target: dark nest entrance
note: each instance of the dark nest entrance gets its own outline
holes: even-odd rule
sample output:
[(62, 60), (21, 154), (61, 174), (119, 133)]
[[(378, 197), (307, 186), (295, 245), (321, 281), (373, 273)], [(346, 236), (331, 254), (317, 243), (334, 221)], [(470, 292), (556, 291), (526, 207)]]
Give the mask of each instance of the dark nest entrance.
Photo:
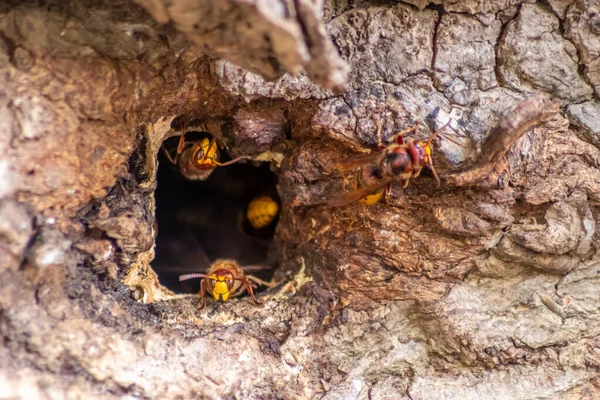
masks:
[[(162, 284), (177, 293), (191, 293), (199, 291), (199, 280), (179, 282), (179, 275), (195, 272), (205, 272), (214, 260), (226, 258), (235, 260), (242, 266), (248, 265), (275, 266), (269, 256), (269, 248), (274, 234), (277, 218), (269, 225), (260, 229), (253, 228), (246, 216), (247, 205), (257, 197), (266, 195), (279, 202), (276, 189), (277, 177), (270, 169), (270, 164), (244, 160), (232, 165), (215, 168), (211, 175), (204, 181), (187, 180), (161, 151), (159, 155), (158, 184), (155, 194), (158, 231), (156, 242), (156, 256), (152, 265)], [(209, 135), (201, 132), (188, 132), (185, 140), (198, 140)], [(165, 141), (166, 148), (177, 148), (178, 136)], [(259, 273), (252, 274), (268, 280), (272, 275), (272, 268)], [(226, 151), (220, 151), (221, 161), (227, 161)]]

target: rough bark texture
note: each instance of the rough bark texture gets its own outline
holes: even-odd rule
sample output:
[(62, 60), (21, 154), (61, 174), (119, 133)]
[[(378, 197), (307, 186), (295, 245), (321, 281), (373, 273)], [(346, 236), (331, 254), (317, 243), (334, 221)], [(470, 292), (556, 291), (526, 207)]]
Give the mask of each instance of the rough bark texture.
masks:
[[(36, 398), (471, 399), (494, 398), (529, 399), (600, 398), (600, 272), (598, 222), (600, 198), (600, 3), (591, 0), (551, 1), (414, 1), (384, 5), (368, 2), (200, 1), (182, 0), (96, 1), (0, 4), (0, 367), (0, 398)], [(244, 297), (198, 311), (198, 297), (175, 294), (161, 286), (152, 268), (157, 154), (174, 121), (187, 125), (201, 123), (228, 145), (230, 156), (249, 155), (277, 166), (282, 209), (272, 251), (280, 263), (275, 275), (286, 283), (261, 297), (265, 305), (257, 308)], [(356, 148), (376, 143), (377, 124), (381, 122), (383, 139), (420, 121), (416, 137), (425, 137), (451, 120), (434, 144), (434, 161), (443, 180), (439, 190), (426, 172), (403, 189), (396, 183), (387, 201), (368, 207), (358, 204), (335, 208), (324, 206), (329, 197), (352, 189), (353, 176), (336, 173), (335, 162), (356, 154)]]

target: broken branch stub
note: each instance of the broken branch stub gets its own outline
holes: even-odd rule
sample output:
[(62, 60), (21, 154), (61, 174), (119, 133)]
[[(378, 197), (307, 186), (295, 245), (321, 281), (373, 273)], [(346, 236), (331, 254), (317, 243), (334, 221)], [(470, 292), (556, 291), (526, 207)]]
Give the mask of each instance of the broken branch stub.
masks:
[(458, 174), (450, 176), (449, 180), (457, 186), (463, 186), (472, 184), (488, 175), (492, 169), (506, 153), (514, 143), (526, 133), (535, 127), (547, 121), (559, 111), (559, 104), (542, 94), (537, 94), (520, 103), (513, 110), (502, 118), (491, 130), (477, 151), (478, 157), (472, 164), (464, 169)]
[(159, 22), (165, 23), (170, 20), (174, 22), (178, 30), (182, 32), (204, 52), (212, 56), (225, 59), (249, 71), (257, 73), (270, 80), (275, 80), (287, 72), (293, 74), (299, 73), (304, 69), (312, 80), (327, 89), (337, 92), (345, 92), (348, 70), (348, 66), (340, 57), (327, 32), (322, 19), (323, 7), (322, 1), (313, 2), (301, 0), (287, 2), (282, 0), (245, 1), (235, 0), (215, 0), (211, 1), (185, 0), (164, 1), (156, 0), (135, 0), (142, 6)]

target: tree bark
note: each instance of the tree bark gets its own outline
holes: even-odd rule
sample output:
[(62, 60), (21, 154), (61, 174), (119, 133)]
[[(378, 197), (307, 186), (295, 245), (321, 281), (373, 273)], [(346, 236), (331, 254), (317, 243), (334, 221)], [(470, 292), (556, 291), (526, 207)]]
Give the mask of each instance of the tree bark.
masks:
[[(394, 4), (364, 2), (143, 0), (108, 2), (73, 0), (0, 5), (0, 338), (0, 398), (139, 398), (363, 399), (600, 398), (600, 269), (597, 226), (600, 191), (600, 3), (591, 0), (507, 1), (410, 1)], [(257, 307), (244, 297), (198, 310), (198, 296), (176, 294), (161, 285), (151, 265), (154, 256), (157, 158), (163, 140), (197, 123), (227, 144), (229, 157), (244, 155), (271, 162), (279, 177), (281, 212), (272, 248), (280, 287), (258, 296), (265, 304)], [(405, 140), (426, 138), (443, 127), (433, 146), (433, 162), (443, 180), (440, 189), (427, 171), (404, 188), (396, 181), (389, 196), (375, 205), (326, 206), (329, 199), (353, 190), (354, 174), (337, 172), (337, 163), (376, 143), (379, 124), (383, 141), (418, 123), (418, 130)]]

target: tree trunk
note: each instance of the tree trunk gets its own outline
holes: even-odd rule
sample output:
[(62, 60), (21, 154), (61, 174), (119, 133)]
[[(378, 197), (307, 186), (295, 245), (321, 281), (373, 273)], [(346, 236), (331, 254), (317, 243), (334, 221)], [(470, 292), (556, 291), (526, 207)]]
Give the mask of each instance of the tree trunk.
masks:
[[(0, 5), (0, 375), (0, 398), (36, 398), (471, 399), (600, 398), (600, 269), (597, 227), (600, 197), (600, 3), (592, 0), (504, 1), (410, 1), (394, 4), (360, 2), (195, 0), (74, 1)], [(198, 126), (221, 140), (229, 157), (246, 156), (269, 163), (277, 176), (281, 212), (269, 253), (280, 287), (258, 294), (262, 307), (243, 297), (198, 309), (200, 298), (167, 290), (153, 269), (156, 233), (166, 229), (155, 221), (158, 165), (168, 169), (160, 150), (164, 140)], [(327, 205), (355, 190), (355, 172), (340, 172), (340, 163), (416, 124), (418, 129), (404, 140), (425, 139), (438, 129), (431, 158), (442, 180), (439, 189), (429, 168), (405, 187), (396, 179), (384, 200), (370, 206), (357, 202), (337, 207)], [(234, 250), (236, 235), (222, 245)]]

